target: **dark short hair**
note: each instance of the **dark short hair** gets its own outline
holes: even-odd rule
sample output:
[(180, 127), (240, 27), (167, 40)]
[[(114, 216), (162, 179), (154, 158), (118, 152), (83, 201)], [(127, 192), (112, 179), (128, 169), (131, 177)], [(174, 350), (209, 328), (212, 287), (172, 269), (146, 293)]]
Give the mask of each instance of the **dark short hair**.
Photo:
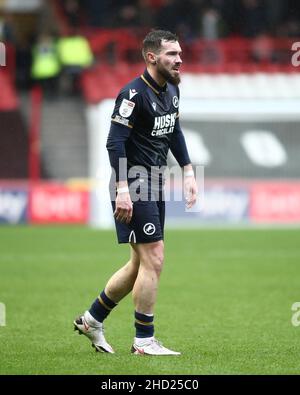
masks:
[(151, 30), (146, 36), (143, 41), (142, 53), (145, 60), (146, 60), (146, 53), (149, 51), (153, 51), (151, 52), (157, 53), (160, 51), (161, 47), (162, 40), (173, 42), (179, 41), (177, 35), (169, 31), (163, 30)]

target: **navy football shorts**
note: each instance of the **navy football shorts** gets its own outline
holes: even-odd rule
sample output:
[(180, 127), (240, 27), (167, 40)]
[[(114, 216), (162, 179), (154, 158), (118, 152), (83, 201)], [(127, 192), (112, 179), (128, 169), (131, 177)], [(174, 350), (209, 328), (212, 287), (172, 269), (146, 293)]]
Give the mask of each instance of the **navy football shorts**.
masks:
[[(119, 244), (120, 243), (148, 243), (163, 240), (164, 236), (165, 208), (165, 201), (161, 200), (155, 201), (143, 201), (139, 200), (133, 203), (133, 215), (130, 223), (128, 224), (122, 223), (115, 220), (115, 225)], [(115, 211), (115, 203), (113, 200), (112, 203), (113, 211)]]

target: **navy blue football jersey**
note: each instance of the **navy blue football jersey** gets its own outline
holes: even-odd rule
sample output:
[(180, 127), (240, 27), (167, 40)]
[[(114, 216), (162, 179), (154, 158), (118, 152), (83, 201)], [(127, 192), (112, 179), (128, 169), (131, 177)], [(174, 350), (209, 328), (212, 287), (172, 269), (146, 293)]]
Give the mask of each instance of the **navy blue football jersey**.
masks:
[[(178, 119), (179, 115), (179, 91), (178, 87), (167, 82), (164, 87), (159, 86), (152, 78), (146, 69), (143, 74), (126, 85), (120, 92), (116, 100), (114, 110), (111, 118), (112, 124), (108, 141), (118, 137), (113, 135), (119, 133), (113, 129), (113, 125), (117, 124), (130, 129), (130, 132), (125, 144), (126, 155), (128, 163), (128, 167), (137, 166), (143, 166), (148, 169), (152, 166), (165, 166), (167, 163), (167, 154), (175, 135), (181, 132)], [(188, 164), (190, 161), (186, 152), (183, 165)], [(185, 146), (181, 148), (186, 150)]]

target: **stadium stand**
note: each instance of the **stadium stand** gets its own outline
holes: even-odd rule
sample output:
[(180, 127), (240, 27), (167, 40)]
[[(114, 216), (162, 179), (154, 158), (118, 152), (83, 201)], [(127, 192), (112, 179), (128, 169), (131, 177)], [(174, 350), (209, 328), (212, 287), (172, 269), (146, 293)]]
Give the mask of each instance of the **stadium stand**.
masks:
[(5, 66), (3, 67), (0, 66), (0, 87), (1, 85), (0, 94), (0, 111), (16, 110), (18, 104), (18, 97), (14, 82), (15, 80), (16, 69), (15, 60), (15, 49), (13, 45), (7, 42), (3, 43), (5, 50)]
[(15, 54), (14, 47), (8, 43), (5, 43), (6, 55), (6, 60), (7, 62), (5, 67), (0, 67), (0, 117), (1, 133), (0, 156), (0, 178), (27, 178), (28, 139), (24, 122), (20, 112), (18, 94), (14, 85), (15, 71)]
[[(295, 4), (293, 14), (290, 8), (291, 1), (277, 3), (272, 15), (268, 15), (269, 7), (248, 9), (249, 2), (232, 0), (213, 2), (209, 1), (200, 3), (188, 0), (184, 4), (177, 0), (162, 1), (158, 0), (142, 1), (119, 1), (117, 7), (109, 1), (52, 0), (47, 3), (52, 13), (48, 14), (47, 26), (53, 26), (53, 31), (64, 37), (75, 27), (87, 38), (95, 58), (94, 65), (81, 73), (81, 87), (85, 103), (89, 106), (100, 103), (103, 99), (115, 97), (121, 86), (144, 70), (144, 64), (141, 60), (140, 46), (142, 38), (149, 27), (149, 20), (152, 26), (165, 15), (165, 26), (175, 17), (173, 24), (179, 34), (184, 54), (181, 91), (182, 98), (213, 99), (298, 99), (300, 90), (299, 69), (291, 64), (291, 44), (297, 40), (298, 29), (289, 22), (292, 18), (300, 18)], [(43, 175), (52, 178), (66, 178), (72, 176), (84, 176), (88, 174), (86, 153), (87, 141), (87, 132), (84, 120), (84, 104), (79, 97), (63, 97), (57, 99), (56, 103), (50, 103), (45, 97), (42, 114), (42, 156), (47, 170)], [(4, 70), (0, 68), (0, 108), (5, 111), (18, 108), (18, 95), (11, 78), (7, 76)], [(203, 30), (203, 18), (208, 15), (212, 16), (212, 7), (220, 23), (216, 26), (206, 26), (207, 32)], [(50, 123), (57, 113), (70, 114), (62, 120), (57, 116), (58, 121), (54, 126)], [(36, 24), (36, 34), (40, 33), (42, 25)], [(266, 21), (266, 29), (261, 29), (261, 20)], [(102, 17), (93, 11), (102, 9)], [(188, 8), (195, 11), (187, 15), (186, 10)], [(247, 22), (247, 29), (242, 26), (243, 20)], [(256, 17), (261, 19), (258, 25), (255, 20)], [(240, 15), (234, 21), (232, 15)], [(69, 165), (63, 164), (66, 157)], [(14, 73), (14, 65), (9, 72)]]
[[(296, 0), (263, 1), (251, 0), (121, 0), (114, 2), (107, 0), (48, 0), (39, 12), (36, 8), (31, 15), (16, 13), (9, 21), (14, 22), (11, 30), (13, 39), (7, 47), (9, 67), (0, 68), (0, 123), (1, 133), (0, 156), (0, 178), (14, 180), (33, 175), (31, 169), (41, 167), (35, 174), (50, 182), (59, 183), (57, 191), (45, 185), (34, 191), (34, 203), (29, 199), (32, 220), (37, 222), (58, 221), (56, 210), (71, 207), (68, 199), (75, 199), (79, 206), (84, 208), (79, 222), (85, 223), (89, 212), (87, 202), (87, 187), (90, 183), (78, 178), (97, 178), (97, 159), (107, 158), (105, 147), (105, 135), (109, 128), (109, 114), (114, 100), (121, 86), (144, 71), (144, 64), (141, 57), (141, 40), (151, 27), (167, 28), (178, 33), (183, 51), (180, 116), (193, 164), (205, 166), (206, 195), (209, 209), (204, 215), (205, 220), (230, 222), (276, 220), (291, 222), (300, 217), (299, 210), (298, 160), (300, 153), (299, 117), (300, 97), (300, 68), (292, 64), (292, 44), (300, 41), (300, 5)], [(89, 68), (80, 72), (80, 93), (66, 93), (63, 75), (59, 74), (59, 90), (51, 98), (44, 96), (38, 108), (33, 108), (30, 68), (32, 64), (32, 50), (39, 36), (44, 33), (51, 34), (56, 42), (76, 30), (86, 37), (93, 52), (94, 62)], [(73, 186), (85, 186), (83, 204), (80, 196), (74, 196)], [(176, 221), (179, 210), (174, 205), (172, 215)], [(35, 150), (39, 147), (36, 139), (39, 133), (40, 139), (40, 157)], [(62, 210), (59, 221), (64, 222), (66, 213)], [(274, 213), (266, 214), (269, 206), (275, 207)], [(14, 4), (23, 7), (25, 2), (16, 0)], [(2, 193), (14, 196), (15, 190)], [(77, 210), (70, 210), (69, 220)], [(195, 215), (195, 222), (204, 219)], [(95, 167), (91, 163), (91, 157), (95, 158)], [(170, 164), (174, 164), (174, 159), (170, 156)], [(36, 133), (33, 139), (31, 130)]]
[[(64, 180), (70, 177), (88, 177), (88, 171), (87, 128), (81, 98), (72, 97), (67, 100), (62, 99), (49, 102), (46, 106), (44, 102), (41, 123), (42, 155), (45, 170), (44, 175), (49, 178), (54, 178)], [(55, 124), (52, 120), (55, 119)]]
[(22, 117), (20, 111), (12, 109), (8, 111), (0, 109), (1, 140), (0, 149), (0, 178), (8, 179), (18, 179), (27, 178), (28, 174), (27, 170), (28, 148), (28, 138), (26, 132), (25, 125)]
[[(290, 39), (277, 39), (268, 37), (255, 40), (239, 37), (207, 42), (206, 40), (198, 39), (189, 44), (183, 43), (184, 58), (183, 73), (193, 73), (204, 77), (215, 76), (221, 74), (238, 76), (243, 75), (246, 83), (245, 75), (249, 75), (249, 91), (252, 87), (252, 78), (253, 74), (264, 75), (283, 73), (291, 74), (299, 72), (291, 63), (291, 47), (294, 40)], [(132, 31), (121, 29), (109, 30), (105, 29), (87, 34), (91, 47), (98, 62), (95, 67), (83, 73), (82, 78), (82, 87), (86, 100), (90, 103), (94, 103), (106, 97), (114, 97), (122, 85), (132, 77), (143, 70), (144, 65), (141, 61), (140, 46), (142, 34), (134, 35)], [(207, 91), (213, 92), (216, 84), (213, 83)]]

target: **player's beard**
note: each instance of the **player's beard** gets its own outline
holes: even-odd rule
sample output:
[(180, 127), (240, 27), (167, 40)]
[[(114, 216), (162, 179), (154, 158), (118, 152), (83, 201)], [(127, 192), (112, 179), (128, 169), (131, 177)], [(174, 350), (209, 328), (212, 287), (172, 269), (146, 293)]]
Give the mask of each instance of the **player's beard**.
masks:
[(161, 63), (158, 59), (157, 66), (157, 70), (160, 75), (167, 81), (174, 85), (179, 85), (179, 84), (181, 81), (180, 74), (176, 75), (178, 76), (173, 76)]

